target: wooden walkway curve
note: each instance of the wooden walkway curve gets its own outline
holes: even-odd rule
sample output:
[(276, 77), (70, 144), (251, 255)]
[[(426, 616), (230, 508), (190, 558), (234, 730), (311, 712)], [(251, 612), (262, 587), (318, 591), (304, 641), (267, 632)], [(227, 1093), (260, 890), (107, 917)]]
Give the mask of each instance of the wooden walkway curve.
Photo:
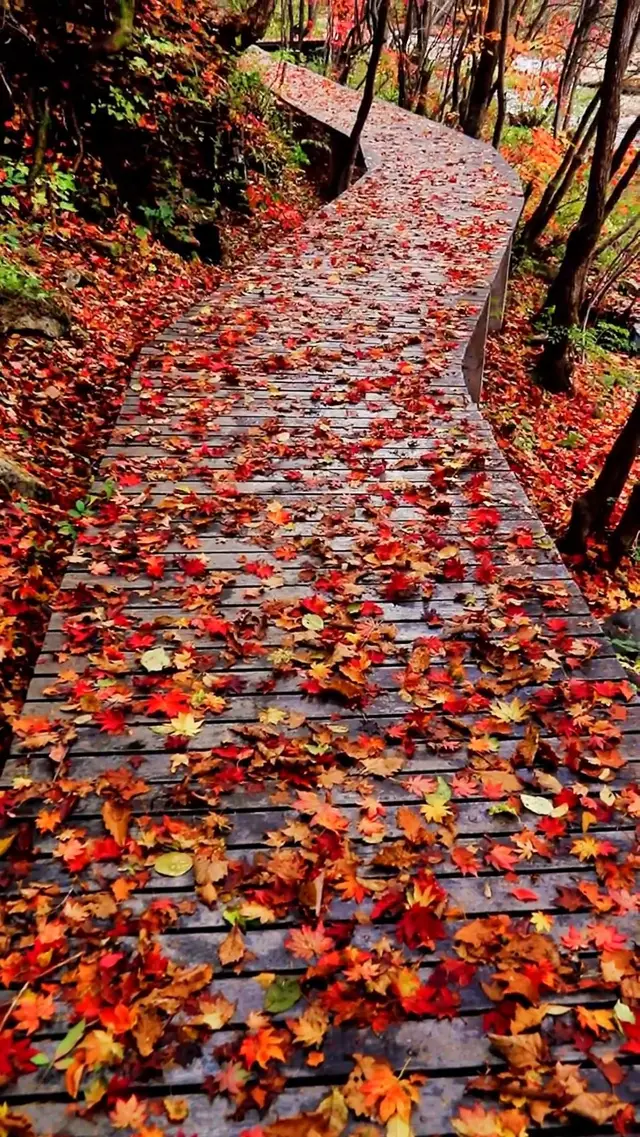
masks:
[[(77, 541), (3, 779), (8, 806), (21, 818), (20, 839), (2, 861), (6, 889), (2, 968), (9, 1027), (20, 992), (55, 990), (55, 1013), (40, 1021), (32, 1044), (52, 1061), (70, 1023), (82, 1021), (65, 1062), (24, 1071), (6, 1099), (28, 1113), (38, 1134), (182, 1131), (201, 1136), (339, 1134), (343, 1098), (296, 1126), (268, 1129), (269, 1122), (315, 1109), (344, 1084), (352, 1123), (369, 1119), (394, 1136), (495, 1132), (459, 1109), (502, 1109), (551, 1124), (594, 1133), (583, 1088), (633, 1102), (640, 1089), (628, 1009), (640, 993), (632, 968), (634, 833), (640, 802), (634, 786), (640, 755), (640, 710), (609, 645), (559, 559), (476, 405), (486, 323), (499, 320), (509, 245), (522, 202), (514, 175), (492, 149), (383, 103), (376, 103), (362, 141), (367, 173), (349, 190), (145, 349), (100, 472), (97, 505)], [(256, 54), (256, 62), (285, 100), (337, 132), (350, 128), (355, 93)], [(402, 1076), (395, 1113), (377, 1092), (389, 1069)], [(545, 1088), (528, 1111), (524, 1083), (534, 1068)], [(514, 1058), (513, 1038), (534, 1040), (535, 1063)], [(600, 1130), (622, 1108), (598, 1098)], [(470, 1077), (484, 1074), (483, 1098), (467, 1088)], [(515, 1033), (514, 1015), (526, 1013), (525, 1035)], [(617, 1052), (615, 1079), (605, 1056)]]

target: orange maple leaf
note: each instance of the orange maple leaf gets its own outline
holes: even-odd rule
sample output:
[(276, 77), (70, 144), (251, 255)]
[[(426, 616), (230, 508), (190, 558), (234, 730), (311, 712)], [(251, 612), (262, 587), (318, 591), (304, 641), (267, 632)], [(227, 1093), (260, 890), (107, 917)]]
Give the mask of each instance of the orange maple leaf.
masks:
[(321, 921), (315, 928), (307, 925), (292, 929), (285, 940), (285, 946), (291, 954), (298, 958), (308, 962), (315, 956), (319, 956), (333, 947), (333, 940), (325, 934), (324, 925)]
[(265, 1070), (271, 1060), (284, 1061), (285, 1057), (283, 1046), (287, 1039), (287, 1035), (281, 1031), (277, 1031), (270, 1026), (259, 1028), (256, 1033), (247, 1035), (244, 1039), (240, 1048), (240, 1053), (249, 1069), (254, 1063)]
[(115, 1129), (138, 1129), (144, 1124), (147, 1114), (147, 1105), (136, 1096), (133, 1095), (127, 1099), (118, 1099), (114, 1108), (109, 1115)]

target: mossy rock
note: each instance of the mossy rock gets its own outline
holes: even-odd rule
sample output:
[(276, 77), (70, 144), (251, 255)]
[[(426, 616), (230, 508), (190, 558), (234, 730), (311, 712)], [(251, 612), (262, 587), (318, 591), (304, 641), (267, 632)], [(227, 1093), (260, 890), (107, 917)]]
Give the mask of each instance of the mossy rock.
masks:
[(16, 333), (21, 334), (37, 334), (52, 339), (58, 338), (68, 332), (70, 323), (68, 312), (62, 300), (43, 286), (37, 276), (30, 272), (23, 270), (19, 265), (0, 256), (0, 336)]
[(4, 296), (0, 292), (0, 335), (5, 336), (11, 334), (40, 335), (50, 339), (57, 339), (68, 333), (70, 324), (69, 317), (62, 304), (54, 298), (47, 297), (39, 298)]
[(22, 498), (43, 500), (49, 497), (49, 492), (44, 483), (0, 450), (0, 493), (9, 494), (16, 491)]

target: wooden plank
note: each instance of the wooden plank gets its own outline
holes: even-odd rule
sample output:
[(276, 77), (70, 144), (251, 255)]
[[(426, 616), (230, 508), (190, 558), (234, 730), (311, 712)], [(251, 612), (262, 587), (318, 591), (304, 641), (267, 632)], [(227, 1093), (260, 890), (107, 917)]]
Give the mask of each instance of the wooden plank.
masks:
[[(259, 1122), (263, 1124), (315, 1110), (329, 1091), (331, 1084), (317, 1079), (313, 1085), (299, 1085), (284, 1091), (262, 1120), (254, 1112), (242, 1121), (231, 1121), (226, 1099), (209, 1100), (204, 1093), (193, 1093), (194, 1087), (186, 1083), (178, 1096), (187, 1102), (189, 1113), (186, 1131), (209, 1137), (240, 1137), (242, 1131)], [(420, 1100), (412, 1118), (415, 1137), (454, 1137), (451, 1121), (461, 1103), (471, 1104), (474, 1099), (465, 1096), (468, 1075), (430, 1078), (420, 1091)], [(74, 1137), (113, 1137), (113, 1128), (107, 1117), (100, 1117), (90, 1122), (83, 1118), (70, 1116), (64, 1104), (49, 1101), (45, 1095), (46, 1106), (30, 1106), (27, 1112), (39, 1126)], [(636, 1067), (620, 1090), (623, 1098), (635, 1101), (640, 1094), (640, 1079)], [(607, 1092), (610, 1088), (604, 1077), (595, 1071), (588, 1070), (589, 1087), (595, 1092)], [(590, 1137), (601, 1137), (611, 1131), (590, 1127)], [(167, 1127), (166, 1117), (161, 1114), (152, 1120), (163, 1128)], [(150, 1094), (147, 1089), (142, 1096)]]

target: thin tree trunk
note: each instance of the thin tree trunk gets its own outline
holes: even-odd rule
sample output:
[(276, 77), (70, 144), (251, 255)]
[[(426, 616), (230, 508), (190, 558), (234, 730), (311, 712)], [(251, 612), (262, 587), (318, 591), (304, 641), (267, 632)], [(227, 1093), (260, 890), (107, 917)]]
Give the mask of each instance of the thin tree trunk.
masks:
[(610, 177), (616, 136), (620, 114), (620, 98), (636, 20), (640, 9), (640, 0), (618, 0), (616, 7), (606, 61), (594, 151), (585, 203), (579, 220), (569, 236), (564, 257), (555, 280), (549, 289), (545, 306), (553, 315), (553, 334), (549, 336), (538, 367), (538, 380), (548, 391), (572, 391), (573, 351), (570, 332), (579, 322), (588, 268), (599, 239), (606, 214), (607, 188)]
[(632, 490), (627, 504), (616, 528), (609, 538), (608, 547), (610, 558), (614, 566), (617, 566), (622, 558), (630, 553), (637, 540), (640, 529), (640, 483), (636, 483)]
[(446, 76), (442, 94), (442, 101), (438, 116), (439, 121), (443, 122), (453, 73), (455, 57), (455, 37), (454, 33), (457, 20), (458, 6), (459, 0), (454, 0), (454, 5), (452, 18), (451, 46), (450, 50)]
[(509, 0), (504, 0), (501, 28), (498, 61), (497, 99), (498, 105), (497, 115), (492, 140), (492, 146), (499, 151), (503, 128), (506, 118), (506, 66), (510, 19), (510, 7)]
[(556, 136), (561, 122), (566, 123), (567, 117), (563, 112), (566, 107), (568, 113), (578, 79), (582, 70), (585, 52), (589, 36), (599, 14), (603, 0), (585, 0), (575, 24), (569, 48), (565, 56), (565, 61), (558, 89), (553, 129), (554, 136)]
[(49, 93), (45, 93), (43, 97), (35, 136), (33, 160), (29, 173), (27, 183), (29, 188), (33, 187), (43, 169), (51, 120)]
[(479, 139), (490, 101), (498, 55), (498, 42), (500, 38), (500, 31), (503, 21), (503, 9), (509, 0), (488, 0), (487, 14), (482, 35), (482, 44), (477, 66), (469, 93), (466, 110), (461, 123), (463, 131), (471, 137)]
[(379, 0), (374, 29), (370, 56), (368, 64), (362, 97), (351, 134), (349, 138), (340, 183), (340, 190), (347, 189), (351, 183), (354, 171), (362, 133), (372, 105), (374, 96), (376, 74), (384, 43), (389, 9), (389, 0)]
[(615, 150), (612, 160), (611, 169), (611, 177), (614, 177), (621, 167), (627, 154), (640, 130), (640, 115), (638, 115), (630, 124)]
[(574, 502), (570, 524), (559, 545), (562, 551), (571, 554), (584, 553), (587, 538), (594, 533), (603, 531), (628, 478), (631, 468), (640, 448), (640, 397), (639, 395), (628, 419), (611, 448), (600, 473), (594, 484)]
[(432, 72), (431, 66), (427, 69), (422, 68), (420, 76), (420, 82), (415, 107), (415, 113), (420, 116), (427, 117), (427, 99), (430, 80), (431, 80)]
[(117, 54), (128, 45), (133, 35), (135, 12), (135, 0), (119, 0), (119, 10), (117, 24), (110, 36), (102, 43), (101, 51), (107, 54)]
[(408, 77), (408, 62), (407, 49), (413, 25), (413, 2), (409, 0), (406, 7), (405, 17), (398, 55), (397, 70), (398, 92), (398, 105), (405, 110), (410, 107), (410, 99)]
[(527, 42), (532, 42), (538, 32), (549, 7), (550, 0), (543, 0), (539, 8), (528, 28), (524, 38)]
[(564, 94), (568, 80), (569, 69), (575, 52), (579, 34), (579, 29), (584, 16), (586, 0), (581, 0), (580, 7), (576, 16), (567, 48), (565, 53), (556, 91), (555, 109), (552, 128), (553, 136), (557, 137), (560, 119), (564, 103)]
[(602, 253), (615, 244), (627, 233), (640, 224), (640, 216), (632, 216), (617, 230), (599, 244), (594, 253), (594, 259), (600, 257)]
[(640, 169), (640, 150), (638, 150), (624, 173), (618, 180), (606, 202), (605, 211), (605, 217), (609, 217), (619, 202), (624, 193), (631, 183)]
[(598, 308), (606, 295), (617, 282), (628, 273), (633, 266), (640, 258), (640, 233), (635, 233), (616, 255), (611, 263), (600, 275), (593, 286), (590, 301), (585, 306), (584, 327), (588, 323), (592, 309)]
[(544, 190), (540, 200), (523, 228), (520, 241), (523, 248), (531, 250), (535, 245), (555, 214), (572, 183), (586, 155), (597, 128), (597, 110), (600, 99), (600, 91), (597, 91), (586, 108), (571, 143), (557, 169)]

